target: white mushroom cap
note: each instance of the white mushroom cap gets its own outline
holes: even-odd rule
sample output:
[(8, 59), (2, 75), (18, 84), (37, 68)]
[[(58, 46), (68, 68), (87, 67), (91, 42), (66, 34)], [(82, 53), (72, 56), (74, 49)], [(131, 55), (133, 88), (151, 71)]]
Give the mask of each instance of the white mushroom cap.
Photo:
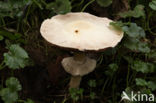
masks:
[(115, 47), (121, 40), (123, 36), (123, 32), (118, 32), (114, 30), (110, 27), (109, 23), (113, 21), (109, 19), (101, 17), (97, 17), (88, 13), (84, 13), (80, 12), (81, 13), (68, 13), (64, 15), (58, 15), (54, 16), (50, 19), (47, 19), (42, 23), (40, 31), (42, 36), (48, 41), (48, 42), (61, 47), (68, 48), (77, 49), (81, 51), (87, 50), (91, 50), (96, 51), (110, 47)]

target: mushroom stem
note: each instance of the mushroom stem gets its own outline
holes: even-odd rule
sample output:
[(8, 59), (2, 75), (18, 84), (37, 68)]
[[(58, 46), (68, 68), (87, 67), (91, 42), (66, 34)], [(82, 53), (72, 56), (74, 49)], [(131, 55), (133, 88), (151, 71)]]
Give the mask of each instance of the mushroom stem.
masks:
[[(71, 76), (70, 82), (69, 85), (70, 87), (68, 88), (79, 88), (79, 87), (81, 80), (82, 77), (80, 76)], [(86, 58), (85, 54), (83, 53), (75, 53), (74, 56), (74, 60), (80, 62), (81, 63), (85, 62)]]
[(69, 86), (71, 86), (68, 88), (79, 88), (79, 87), (81, 80), (82, 77), (80, 76), (72, 76), (70, 80)]

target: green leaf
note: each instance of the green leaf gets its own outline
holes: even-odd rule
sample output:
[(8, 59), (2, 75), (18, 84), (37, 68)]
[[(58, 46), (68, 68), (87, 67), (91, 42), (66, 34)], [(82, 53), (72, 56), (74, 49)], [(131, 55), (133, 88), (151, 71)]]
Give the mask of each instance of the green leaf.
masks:
[(152, 62), (156, 63), (156, 50), (151, 50), (149, 54), (148, 52), (148, 55), (147, 55), (149, 59), (153, 60), (152, 61)]
[(25, 5), (29, 5), (27, 4), (31, 3), (31, 0), (8, 0), (8, 4), (9, 2), (10, 4), (13, 8), (19, 8)]
[(94, 92), (91, 92), (90, 95), (90, 97), (92, 100), (95, 99), (96, 95)]
[(111, 63), (113, 64), (109, 64), (108, 66), (111, 70), (112, 72), (116, 72), (118, 68), (118, 65), (115, 63)]
[(110, 64), (108, 65), (109, 69), (106, 71), (105, 72), (106, 75), (109, 76), (113, 76), (113, 74), (117, 71), (118, 67), (119, 66), (115, 63)]
[(18, 39), (14, 36), (16, 35), (13, 35), (13, 33), (7, 31), (1, 30), (0, 31), (0, 35), (1, 35), (11, 40), (15, 40)]
[(140, 78), (136, 78), (135, 81), (136, 81), (136, 85), (141, 86), (146, 86), (147, 84), (146, 80)]
[(141, 40), (138, 44), (138, 51), (145, 53), (149, 53), (150, 51), (150, 49), (147, 43), (148, 42), (141, 42)]
[(120, 16), (124, 18), (131, 17), (137, 18), (141, 17), (145, 17), (145, 15), (144, 6), (142, 5), (138, 5), (133, 9), (135, 10), (131, 10), (124, 12), (119, 13)]
[(124, 42), (125, 43), (123, 43), (125, 47), (131, 50), (136, 52), (149, 53), (150, 51), (150, 49), (147, 43), (145, 42), (140, 41), (138, 38), (135, 38), (127, 37)]
[(46, 8), (50, 10), (54, 10), (55, 13), (60, 14), (64, 14), (70, 12), (71, 12), (72, 6), (71, 8), (71, 4), (69, 0), (55, 0), (57, 1), (47, 4)]
[(124, 24), (123, 25), (122, 21), (119, 21), (115, 22), (110, 22), (111, 27), (112, 26), (117, 30), (122, 31), (122, 28)]
[(5, 2), (0, 1), (0, 15), (1, 17), (10, 16), (11, 18), (11, 13), (10, 15), (11, 9), (11, 5)]
[(134, 9), (134, 13), (133, 17), (137, 18), (141, 17), (145, 17), (145, 15), (144, 6), (142, 5), (137, 5)]
[(22, 37), (22, 34), (18, 33), (15, 33), (14, 35), (16, 39), (18, 39)]
[(84, 91), (84, 89), (83, 88), (79, 88), (77, 92), (77, 94), (82, 95)]
[(1, 2), (0, 3), (0, 16), (5, 17), (9, 16), (9, 17), (13, 18), (14, 17), (22, 16), (23, 15), (25, 6), (30, 4), (31, 2), (31, 0), (6, 0), (8, 1), (3, 2), (5, 1)]
[(79, 98), (80, 94), (82, 96), (84, 90), (81, 88), (70, 88), (69, 91), (70, 95), (73, 100), (78, 101), (80, 97)]
[(107, 7), (111, 5), (112, 4), (112, 0), (97, 0), (97, 2), (100, 6), (105, 7)]
[(148, 85), (148, 89), (149, 88), (153, 91), (155, 91), (156, 89), (156, 82), (150, 81), (149, 80), (147, 87)]
[(156, 10), (156, 0), (152, 0), (149, 4), (149, 6), (152, 10)]
[(30, 65), (28, 63), (29, 59), (28, 61), (29, 58), (27, 52), (22, 48), (18, 45), (16, 44), (11, 45), (8, 49), (9, 49), (9, 52), (8, 53), (4, 53), (4, 61), (7, 66), (11, 69), (16, 69), (23, 68), (28, 65)]
[(13, 92), (19, 91), (23, 88), (22, 87), (20, 83), (17, 78), (13, 77), (10, 77), (10, 78), (6, 80), (6, 86)]
[(124, 46), (129, 49), (133, 51), (147, 53), (151, 52), (150, 51), (150, 49), (148, 43), (146, 42), (141, 41), (142, 38), (145, 38), (146, 35), (145, 32), (141, 27), (137, 26), (137, 24), (135, 23), (131, 23), (130, 26), (124, 26), (122, 27), (123, 31), (127, 34), (127, 38), (126, 36), (125, 39)]
[(151, 73), (155, 71), (155, 67), (154, 64), (150, 63), (147, 63), (140, 60), (135, 60), (131, 66), (132, 69), (137, 71), (138, 72), (147, 73)]
[(134, 63), (132, 62), (134, 61), (132, 57), (128, 56), (123, 56), (124, 59), (130, 64)]
[(12, 44), (9, 48), (9, 50), (14, 56), (24, 58), (28, 58), (28, 55), (26, 51), (18, 45), (16, 44)]
[(89, 86), (92, 87), (96, 87), (96, 80), (89, 80), (88, 83)]
[(26, 99), (28, 100), (23, 103), (33, 103), (35, 102), (30, 99)]
[(5, 103), (15, 103), (17, 101), (18, 97), (18, 96), (17, 92), (10, 92), (12, 91), (8, 88), (4, 88), (0, 91), (0, 95), (2, 99)]
[(125, 33), (130, 37), (132, 37), (136, 38), (137, 37), (138, 38), (145, 37), (145, 33), (143, 29), (140, 27), (136, 25), (138, 24), (134, 23), (131, 23), (129, 27), (127, 26), (125, 26), (122, 28)]
[(1, 42), (4, 38), (4, 37), (0, 35), (0, 40)]

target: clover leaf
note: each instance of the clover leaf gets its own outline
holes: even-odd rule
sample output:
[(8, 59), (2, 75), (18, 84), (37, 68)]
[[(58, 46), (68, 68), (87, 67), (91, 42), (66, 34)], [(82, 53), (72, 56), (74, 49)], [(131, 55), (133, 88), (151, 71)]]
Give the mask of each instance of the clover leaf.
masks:
[(6, 85), (9, 89), (10, 88), (11, 91), (16, 92), (14, 91), (19, 91), (23, 88), (22, 87), (20, 83), (17, 78), (13, 77), (10, 77), (10, 78), (6, 80)]
[(29, 62), (28, 58), (29, 59), (27, 52), (22, 48), (18, 45), (16, 44), (12, 44), (12, 45), (8, 47), (9, 51), (8, 53), (4, 53), (4, 61), (7, 66), (11, 69), (16, 69), (23, 68), (28, 65), (29, 65), (28, 60)]

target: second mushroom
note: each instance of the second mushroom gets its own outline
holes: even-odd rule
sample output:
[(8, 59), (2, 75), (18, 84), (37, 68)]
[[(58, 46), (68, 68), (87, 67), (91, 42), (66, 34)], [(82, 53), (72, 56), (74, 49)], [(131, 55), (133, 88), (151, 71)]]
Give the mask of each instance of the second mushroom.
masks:
[(66, 72), (70, 73), (72, 76), (69, 84), (70, 88), (78, 88), (80, 84), (82, 76), (83, 76), (93, 71), (96, 67), (96, 60), (90, 58), (86, 55), (87, 51), (96, 51), (94, 52), (106, 50), (106, 48), (115, 47), (121, 40), (123, 36), (123, 32), (122, 31), (118, 31), (114, 29), (109, 25), (112, 20), (102, 17), (98, 17), (88, 13), (78, 12), (76, 13), (68, 13), (64, 15), (58, 15), (54, 16), (50, 19), (47, 19), (42, 23), (40, 31), (42, 36), (50, 43), (56, 46), (57, 46), (71, 50), (76, 50), (73, 57), (67, 57), (62, 60), (62, 65)]

